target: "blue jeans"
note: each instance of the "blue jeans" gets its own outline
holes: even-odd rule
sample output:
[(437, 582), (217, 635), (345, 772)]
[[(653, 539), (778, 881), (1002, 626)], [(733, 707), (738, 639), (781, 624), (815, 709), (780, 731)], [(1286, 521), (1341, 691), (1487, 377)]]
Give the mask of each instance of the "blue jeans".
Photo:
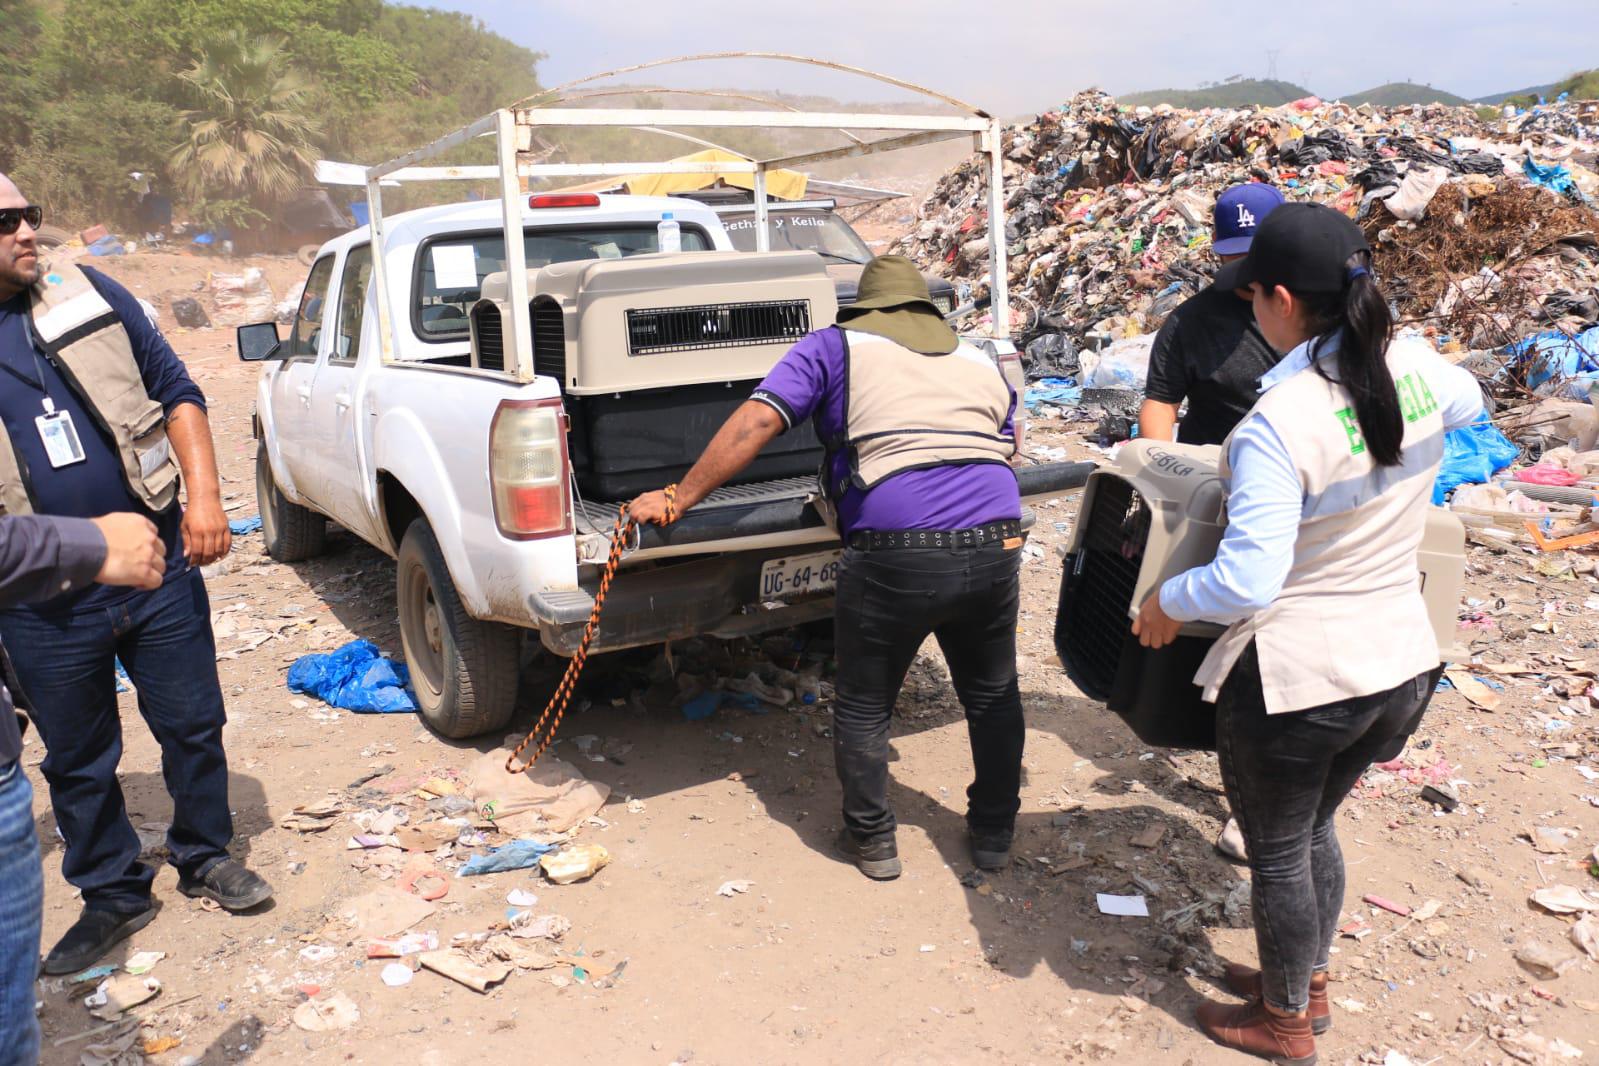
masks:
[(0, 1035), (0, 1066), (34, 1066), (39, 1060), (40, 1032), (35, 1013), (35, 984), (39, 957), (43, 891), (39, 851), (34, 827), (31, 786), (18, 762), (0, 766)]
[(225, 711), (216, 668), (208, 598), (198, 569), (115, 606), (53, 617), (16, 610), (0, 613), (0, 635), (15, 664), (16, 679), (47, 750), (41, 769), (49, 787), (55, 817), (66, 843), (62, 874), (81, 891), (86, 907), (127, 912), (147, 909), (155, 871), (139, 860), (140, 842), (129, 820), (116, 773), (123, 747), (115, 688), (114, 662), (119, 656), (138, 692), (138, 707), (161, 748), (163, 777), (174, 808), (167, 843), (174, 864), (184, 876), (196, 879), (225, 857), (232, 835), (227, 769), (222, 739)]

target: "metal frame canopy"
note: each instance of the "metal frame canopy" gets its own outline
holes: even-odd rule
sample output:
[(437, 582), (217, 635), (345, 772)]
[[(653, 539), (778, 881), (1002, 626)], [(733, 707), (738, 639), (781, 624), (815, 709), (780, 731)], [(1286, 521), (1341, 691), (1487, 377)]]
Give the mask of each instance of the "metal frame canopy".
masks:
[[(500, 109), (411, 152), (364, 170), (372, 243), (380, 251), (385, 245), (382, 187), (399, 182), (493, 180), (499, 184), (510, 309), (509, 322), (517, 381), (533, 381), (528, 275), (522, 231), (523, 178), (613, 177), (652, 174), (750, 173), (754, 176), (758, 250), (769, 249), (767, 171), (864, 156), (966, 137), (972, 138), (973, 152), (986, 155), (989, 172), (987, 213), (989, 233), (992, 336), (1008, 338), (1007, 264), (1004, 231), (1002, 123), (984, 111), (952, 97), (882, 74), (821, 59), (780, 53), (732, 52), (673, 57), (590, 75)], [(581, 84), (666, 65), (728, 59), (776, 61), (805, 64), (852, 74), (907, 90), (957, 109), (960, 115), (856, 112), (808, 112), (759, 97), (708, 90), (703, 96), (736, 96), (774, 109), (599, 108), (582, 105), (606, 92), (593, 90), (571, 91)], [(837, 147), (765, 159), (710, 163), (686, 161), (547, 163), (537, 130), (559, 128), (629, 128), (709, 145), (681, 129), (721, 128), (833, 130), (849, 142)], [(373, 254), (373, 278), (378, 298), (380, 345), (384, 362), (394, 361), (396, 327), (383, 254)], [(473, 166), (424, 166), (420, 164), (486, 135), (496, 138), (496, 164)], [(889, 134), (865, 140), (856, 131)], [(667, 90), (673, 94), (694, 95), (696, 90)]]

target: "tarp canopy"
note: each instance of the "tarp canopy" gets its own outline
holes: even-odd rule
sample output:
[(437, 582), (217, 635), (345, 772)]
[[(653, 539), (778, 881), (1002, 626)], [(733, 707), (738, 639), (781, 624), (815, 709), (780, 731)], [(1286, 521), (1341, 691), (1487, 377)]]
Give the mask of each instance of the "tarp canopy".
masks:
[[(562, 191), (606, 191), (624, 188), (631, 195), (664, 196), (700, 190), (720, 184), (754, 192), (754, 174), (717, 172), (685, 174), (652, 174), (633, 176), (624, 180), (608, 179), (570, 187)], [(768, 199), (799, 200), (805, 197), (808, 177), (802, 173), (781, 169), (768, 170), (766, 182)], [(718, 149), (708, 149), (674, 159), (669, 162), (704, 163), (746, 163), (752, 161), (736, 153)]]

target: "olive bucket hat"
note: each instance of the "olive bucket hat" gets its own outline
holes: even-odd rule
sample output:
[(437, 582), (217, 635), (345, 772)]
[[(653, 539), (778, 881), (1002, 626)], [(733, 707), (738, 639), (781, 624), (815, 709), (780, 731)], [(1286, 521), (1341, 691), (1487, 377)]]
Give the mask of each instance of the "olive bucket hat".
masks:
[(900, 255), (883, 255), (870, 260), (859, 277), (857, 301), (838, 310), (837, 321), (848, 328), (882, 336), (918, 353), (930, 355), (948, 354), (958, 347), (958, 338), (931, 299), (925, 279), (909, 259)]

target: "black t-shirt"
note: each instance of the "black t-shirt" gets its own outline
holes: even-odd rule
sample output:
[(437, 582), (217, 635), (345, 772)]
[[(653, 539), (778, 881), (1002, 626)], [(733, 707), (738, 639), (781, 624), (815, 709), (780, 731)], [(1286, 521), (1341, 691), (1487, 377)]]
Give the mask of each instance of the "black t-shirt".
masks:
[(1179, 405), (1186, 397), (1190, 408), (1178, 427), (1179, 443), (1220, 445), (1258, 400), (1259, 378), (1274, 366), (1281, 357), (1269, 346), (1255, 324), (1250, 303), (1230, 292), (1207, 288), (1184, 302), (1171, 314), (1158, 333), (1152, 349), (1146, 391), (1147, 399)]

